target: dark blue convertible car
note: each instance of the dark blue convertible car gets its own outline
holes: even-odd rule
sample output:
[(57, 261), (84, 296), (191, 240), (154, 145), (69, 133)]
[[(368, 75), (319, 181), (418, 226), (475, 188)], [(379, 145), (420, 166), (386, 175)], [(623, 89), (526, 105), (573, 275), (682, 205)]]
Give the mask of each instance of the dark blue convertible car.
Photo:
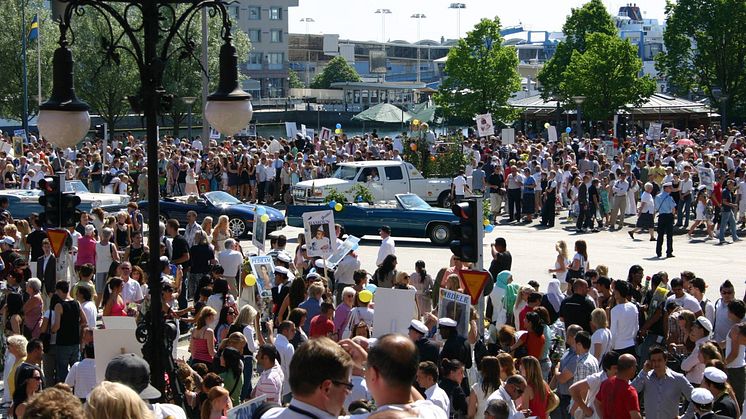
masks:
[[(434, 208), (415, 194), (397, 194), (394, 202), (371, 205), (366, 203), (345, 205), (341, 212), (334, 211), (335, 221), (343, 226), (346, 233), (360, 237), (366, 235), (377, 235), (380, 227), (384, 225), (390, 226), (395, 237), (429, 238), (434, 244), (443, 245), (452, 242), (452, 234), (449, 222), (458, 220), (450, 209)], [(326, 206), (313, 205), (307, 206), (300, 206), (290, 205), (287, 210), (287, 218), (289, 226), (303, 227), (302, 214), (309, 211), (317, 211), (330, 208)]]
[[(213, 225), (217, 224), (218, 216), (225, 215), (229, 218), (229, 228), (233, 237), (239, 238), (247, 235), (252, 231), (257, 205), (246, 204), (226, 192), (214, 191), (197, 196), (195, 195), (164, 198), (160, 200), (160, 212), (159, 216), (162, 221), (173, 218), (179, 221), (182, 227), (186, 224), (186, 215), (188, 211), (195, 211), (197, 215), (197, 222), (201, 223), (206, 216), (213, 217)], [(274, 208), (262, 205), (269, 217), (267, 224), (267, 233), (280, 229), (285, 225), (283, 213)], [(147, 201), (139, 201), (138, 205), (147, 220), (149, 214)]]

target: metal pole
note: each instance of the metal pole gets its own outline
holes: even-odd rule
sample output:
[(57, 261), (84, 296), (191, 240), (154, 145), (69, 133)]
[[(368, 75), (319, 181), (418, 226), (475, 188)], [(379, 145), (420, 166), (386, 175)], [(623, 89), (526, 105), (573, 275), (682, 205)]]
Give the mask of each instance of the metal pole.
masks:
[(42, 33), (41, 22), (38, 18), (37, 14), (37, 36), (36, 40), (37, 44), (37, 85), (38, 105), (41, 106), (42, 102), (42, 93), (41, 70), (41, 44), (42, 40), (41, 33)]
[(417, 48), (417, 63), (416, 80), (419, 84), (420, 80), (420, 47), (419, 43), (420, 39), (420, 26), (421, 18), (417, 17), (417, 43), (418, 41)]
[[(206, 151), (209, 147), (210, 137), (210, 126), (205, 116), (205, 109), (209, 92), (209, 74), (203, 73), (202, 78), (202, 130), (201, 138), (203, 146)], [(207, 8), (203, 8), (201, 12), (202, 26), (202, 36), (201, 63), (206, 72), (208, 71), (208, 15)]]
[(192, 113), (193, 103), (189, 103), (188, 114), (188, 136), (190, 143), (193, 141), (192, 132)]
[(580, 104), (578, 104), (576, 110), (577, 125), (578, 135), (578, 139), (582, 138), (583, 134), (582, 123), (581, 124)]
[(460, 13), (461, 7), (457, 8), (457, 40), (460, 39), (461, 35), (460, 24)]
[(108, 124), (104, 122), (103, 127), (103, 134), (102, 155), (102, 169), (106, 171), (106, 153), (108, 145), (108, 139), (109, 135), (108, 128)]
[(26, 0), (21, 0), (21, 18), (22, 22), (21, 26), (22, 44), (22, 62), (23, 84), (23, 102), (22, 127), (28, 140), (28, 87), (27, 60), (27, 44), (26, 7)]
[[(480, 219), (483, 215), (483, 209), (484, 201), (482, 197), (475, 197), (476, 205), (476, 209), (480, 222), (477, 222), (477, 261), (475, 270), (482, 271), (484, 270), (484, 226)], [(485, 297), (483, 295), (479, 297), (477, 310), (478, 316), (478, 321), (477, 323), (479, 336), (484, 336)]]
[[(141, 75), (143, 107), (146, 121), (147, 142), (146, 146), (148, 182), (148, 236), (150, 249), (160, 249), (159, 224), (160, 205), (159, 200), (158, 145), (158, 137), (157, 118), (160, 98), (157, 90), (160, 85), (162, 74), (158, 74), (162, 65), (158, 57), (156, 48), (159, 39), (158, 4), (154, 0), (142, 3), (143, 12), (144, 52), (145, 67)], [(163, 356), (171, 356), (166, 352), (164, 337), (164, 328), (162, 310), (162, 295), (160, 261), (160, 252), (153, 250), (150, 254), (148, 266), (149, 286), (151, 301), (150, 313), (151, 319), (151, 328), (148, 332), (151, 339), (153, 352), (150, 357), (151, 379), (152, 384), (158, 389), (165, 389), (164, 368)], [(206, 46), (203, 42), (204, 51)]]

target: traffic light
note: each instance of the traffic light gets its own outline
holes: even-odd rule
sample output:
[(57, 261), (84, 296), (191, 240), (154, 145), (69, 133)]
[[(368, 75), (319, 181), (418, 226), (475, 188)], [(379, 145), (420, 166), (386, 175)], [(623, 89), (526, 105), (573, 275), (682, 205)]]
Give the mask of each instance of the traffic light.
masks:
[(473, 200), (458, 203), (451, 206), (452, 211), (460, 220), (451, 222), (451, 229), (454, 239), (451, 243), (450, 248), (451, 252), (462, 261), (469, 262), (477, 262), (479, 255), (479, 237), (478, 239), (479, 227), (482, 219), (477, 212), (477, 203)]
[(77, 209), (77, 207), (81, 202), (80, 197), (75, 195), (74, 192), (62, 193), (60, 216), (60, 227), (69, 227), (74, 226), (80, 217), (80, 213)]
[(95, 125), (96, 131), (96, 137), (99, 139), (105, 139), (106, 137), (106, 124)]
[(44, 213), (40, 215), (45, 225), (55, 227), (60, 225), (61, 217), (62, 188), (60, 188), (59, 177), (41, 179), (38, 185), (42, 192), (42, 195), (39, 199), (39, 203), (44, 209)]

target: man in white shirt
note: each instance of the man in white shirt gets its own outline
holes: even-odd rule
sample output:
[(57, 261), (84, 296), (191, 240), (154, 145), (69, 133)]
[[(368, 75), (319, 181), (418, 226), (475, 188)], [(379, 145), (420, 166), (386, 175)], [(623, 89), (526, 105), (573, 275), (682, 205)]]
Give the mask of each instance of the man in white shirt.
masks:
[(282, 368), (278, 362), (279, 354), (275, 347), (268, 344), (263, 344), (259, 349), (257, 353), (257, 363), (261, 366), (263, 370), (255, 387), (250, 398), (259, 397), (266, 394), (268, 402), (281, 403), (282, 393), (282, 389), (285, 378)]
[(184, 236), (190, 248), (195, 244), (194, 242), (195, 236), (197, 232), (202, 230), (200, 225), (196, 221), (197, 217), (197, 213), (194, 211), (188, 211), (186, 215), (187, 223), (185, 227), (185, 231)]
[(694, 313), (696, 317), (704, 315), (698, 300), (693, 296), (683, 290), (683, 280), (680, 278), (673, 278), (670, 283), (673, 294), (666, 299), (666, 306), (672, 302), (676, 302), (681, 307)]
[(223, 277), (228, 280), (231, 287), (232, 292), (235, 292), (236, 288), (236, 279), (243, 262), (243, 257), (241, 253), (235, 249), (236, 243), (234, 239), (230, 238), (224, 241), (224, 250), (218, 253), (217, 260), (218, 258), (218, 264), (223, 267), (224, 270)]
[(121, 293), (121, 295), (125, 305), (132, 303), (140, 304), (145, 299), (140, 284), (135, 280), (131, 279), (132, 266), (130, 262), (126, 261), (120, 265), (121, 274), (121, 278), (123, 281), (123, 287)]
[(507, 404), (509, 411), (509, 419), (522, 419), (526, 417), (526, 411), (517, 411), (514, 401), (522, 397), (523, 393), (526, 391), (527, 383), (523, 376), (517, 375), (510, 376), (500, 388), (494, 392), (487, 398), (486, 403), (497, 399), (502, 400)]
[(612, 335), (611, 344), (611, 348), (620, 354), (636, 354), (635, 341), (639, 328), (637, 307), (628, 301), (630, 290), (629, 283), (625, 281), (615, 281), (614, 286), (614, 297), (616, 301), (616, 305), (611, 310), (611, 319), (610, 330)]
[(438, 367), (431, 361), (420, 362), (416, 377), (417, 383), (421, 388), (425, 389), (425, 397), (443, 410), (447, 414), (449, 414), (450, 404), (450, 400), (448, 394), (441, 388), (437, 384), (439, 372), (438, 371)]
[(86, 399), (88, 395), (97, 384), (96, 377), (94, 353), (94, 348), (92, 344), (84, 346), (84, 359), (76, 363), (71, 367), (65, 380), (65, 384), (73, 388), (73, 394), (80, 399)]
[(282, 402), (285, 403), (290, 400), (291, 391), (289, 382), (290, 374), (290, 364), (294, 354), (294, 348), (289, 341), (296, 334), (296, 326), (290, 321), (284, 321), (279, 324), (277, 336), (274, 339), (274, 344), (279, 354), (281, 366), (284, 378), (282, 388)]
[(464, 174), (463, 168), (458, 174), (452, 181), (451, 188), (451, 193), (456, 203), (464, 200), (465, 192), (470, 190), (468, 183)]
[(395, 242), (391, 235), (391, 228), (387, 225), (383, 225), (379, 230), (380, 237), (383, 239), (381, 245), (379, 249), (378, 254), (376, 261), (376, 265), (380, 267), (386, 257), (391, 254), (395, 256)]

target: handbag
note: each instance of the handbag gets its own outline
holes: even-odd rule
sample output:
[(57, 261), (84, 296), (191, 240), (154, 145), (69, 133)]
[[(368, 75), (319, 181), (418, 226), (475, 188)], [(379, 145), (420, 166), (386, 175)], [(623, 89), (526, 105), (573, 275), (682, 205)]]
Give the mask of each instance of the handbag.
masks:
[(571, 279), (579, 278), (583, 278), (585, 273), (584, 266), (585, 262), (583, 257), (581, 256), (579, 269), (577, 270), (569, 269), (568, 267), (565, 281), (569, 283)]

